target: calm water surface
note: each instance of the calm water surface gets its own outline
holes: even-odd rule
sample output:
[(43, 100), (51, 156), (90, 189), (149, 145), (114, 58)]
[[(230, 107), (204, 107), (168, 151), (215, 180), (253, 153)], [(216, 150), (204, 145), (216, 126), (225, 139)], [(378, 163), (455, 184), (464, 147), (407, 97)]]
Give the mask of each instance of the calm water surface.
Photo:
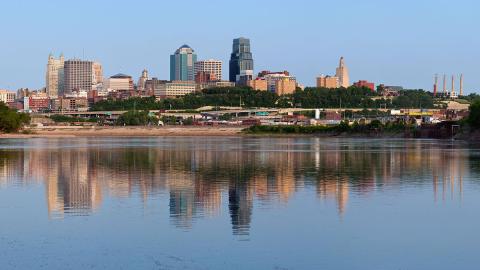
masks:
[(425, 140), (384, 140), (293, 138), (100, 138), (0, 140), (0, 269), (478, 269), (480, 262), (478, 248), (480, 241), (480, 147), (460, 142)]

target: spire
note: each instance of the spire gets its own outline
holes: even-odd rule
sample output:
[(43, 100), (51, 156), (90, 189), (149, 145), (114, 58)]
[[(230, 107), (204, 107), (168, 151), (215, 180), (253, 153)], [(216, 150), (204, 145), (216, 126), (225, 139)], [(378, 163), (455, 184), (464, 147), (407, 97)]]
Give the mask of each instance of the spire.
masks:
[(345, 66), (344, 59), (343, 55), (340, 59), (339, 63), (339, 67), (341, 68)]

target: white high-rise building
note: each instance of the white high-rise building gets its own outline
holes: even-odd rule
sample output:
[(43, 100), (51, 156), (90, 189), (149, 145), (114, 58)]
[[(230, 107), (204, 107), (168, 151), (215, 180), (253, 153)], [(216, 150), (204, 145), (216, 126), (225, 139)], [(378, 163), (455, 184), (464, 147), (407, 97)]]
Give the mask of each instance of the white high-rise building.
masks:
[(195, 62), (194, 68), (194, 72), (196, 76), (198, 72), (202, 72), (214, 75), (216, 80), (221, 81), (222, 79), (222, 61), (211, 59), (207, 60), (204, 60)]
[(49, 97), (57, 97), (62, 95), (64, 91), (64, 62), (65, 62), (63, 54), (57, 59), (54, 58), (52, 54), (50, 54), (48, 60), (46, 74), (46, 91)]
[(350, 86), (349, 75), (348, 69), (345, 64), (344, 57), (341, 57), (340, 59), (339, 66), (336, 70), (336, 73), (335, 78), (336, 76), (339, 80), (339, 85), (340, 87), (344, 87), (346, 88)]

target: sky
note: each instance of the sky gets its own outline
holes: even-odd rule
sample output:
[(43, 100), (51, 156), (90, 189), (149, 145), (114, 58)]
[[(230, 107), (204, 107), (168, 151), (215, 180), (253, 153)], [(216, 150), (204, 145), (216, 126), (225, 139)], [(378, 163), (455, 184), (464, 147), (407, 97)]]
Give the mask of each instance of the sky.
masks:
[(241, 36), (250, 38), (255, 64), (255, 71), (267, 70), (276, 71), (288, 70), (305, 86), (314, 86), (316, 77), (321, 74), (333, 75), (340, 57), (344, 56), (350, 72), (351, 82), (363, 79), (378, 83), (431, 90), (434, 74), (464, 74), (466, 93), (480, 91), (480, 80), (478, 64), (480, 60), (480, 35), (478, 29), (480, 25), (480, 1), (468, 0), (447, 1), (443, 0), (345, 0), (341, 1), (305, 0), (286, 1), (282, 0), (244, 0), (240, 1), (220, 0), (184, 0), (180, 1), (154, 0), (88, 0), (76, 1), (0, 0), (0, 88), (15, 90), (21, 87), (38, 88), (44, 87), (46, 66), (49, 53), (58, 55), (63, 52), (66, 58), (82, 58), (102, 62), (105, 77), (120, 73), (132, 75), (136, 80), (144, 68), (148, 69), (150, 76), (165, 79), (169, 79), (169, 55), (183, 44), (189, 44), (196, 52), (199, 59), (218, 59), (224, 62), (224, 79), (228, 79), (228, 65), (233, 39)]

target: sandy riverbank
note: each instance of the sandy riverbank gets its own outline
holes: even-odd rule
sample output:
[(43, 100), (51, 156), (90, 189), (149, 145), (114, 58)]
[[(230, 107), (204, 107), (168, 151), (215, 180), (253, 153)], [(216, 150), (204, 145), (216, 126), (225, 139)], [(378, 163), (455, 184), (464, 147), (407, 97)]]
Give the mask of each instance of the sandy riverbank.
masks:
[(32, 129), (32, 134), (0, 134), (0, 138), (30, 138), (47, 137), (51, 138), (76, 137), (136, 137), (177, 136), (239, 136), (244, 127), (46, 127), (42, 128), (36, 128)]

